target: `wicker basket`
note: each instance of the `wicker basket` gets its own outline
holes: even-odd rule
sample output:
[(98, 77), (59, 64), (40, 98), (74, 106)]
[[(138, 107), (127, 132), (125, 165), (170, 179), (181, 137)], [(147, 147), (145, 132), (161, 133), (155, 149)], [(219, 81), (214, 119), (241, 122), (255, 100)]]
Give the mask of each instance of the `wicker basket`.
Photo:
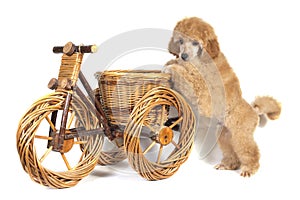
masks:
[[(100, 99), (107, 118), (112, 125), (121, 125), (126, 126), (129, 119), (130, 114), (133, 109), (135, 105), (143, 96), (146, 92), (155, 87), (162, 86), (169, 88), (171, 87), (171, 78), (169, 74), (162, 73), (158, 70), (113, 70), (111, 71), (97, 72), (96, 77), (98, 80), (101, 98)], [(161, 113), (161, 109), (155, 109), (149, 114), (149, 118), (153, 121), (160, 121)]]

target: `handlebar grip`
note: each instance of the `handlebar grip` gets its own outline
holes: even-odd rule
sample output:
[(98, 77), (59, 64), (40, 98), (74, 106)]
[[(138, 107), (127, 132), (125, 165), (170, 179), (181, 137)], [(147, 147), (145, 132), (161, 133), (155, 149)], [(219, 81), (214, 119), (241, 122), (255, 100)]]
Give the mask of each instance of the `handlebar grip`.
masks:
[(68, 42), (65, 46), (57, 46), (53, 47), (53, 53), (63, 53), (69, 56), (77, 52), (78, 53), (95, 53), (97, 50), (97, 46), (95, 45), (83, 45), (75, 46), (72, 42)]

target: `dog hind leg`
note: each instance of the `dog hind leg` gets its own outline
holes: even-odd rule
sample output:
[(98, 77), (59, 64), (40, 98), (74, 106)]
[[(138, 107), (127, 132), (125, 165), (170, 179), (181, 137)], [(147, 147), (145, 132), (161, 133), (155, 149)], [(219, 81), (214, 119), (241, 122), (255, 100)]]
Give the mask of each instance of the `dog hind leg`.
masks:
[(216, 165), (215, 168), (219, 170), (234, 170), (239, 168), (241, 163), (240, 162), (238, 158), (236, 153), (235, 153), (231, 143), (231, 134), (229, 130), (225, 127), (223, 127), (223, 128), (220, 135), (218, 139), (218, 144), (223, 154), (223, 158), (220, 164)]
[(246, 101), (242, 100), (232, 111), (225, 123), (231, 133), (231, 143), (234, 151), (239, 159), (241, 163), (241, 176), (248, 177), (254, 174), (258, 170), (259, 166), (259, 161), (260, 155), (258, 147), (254, 139), (253, 134), (258, 123), (258, 115), (254, 110)]

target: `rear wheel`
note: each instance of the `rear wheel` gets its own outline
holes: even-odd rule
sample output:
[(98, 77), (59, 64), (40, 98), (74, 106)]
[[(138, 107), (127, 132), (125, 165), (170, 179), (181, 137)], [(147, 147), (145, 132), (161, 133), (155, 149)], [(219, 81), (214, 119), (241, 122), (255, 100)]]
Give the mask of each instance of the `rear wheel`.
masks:
[(145, 94), (142, 98), (135, 106), (131, 114), (130, 119), (125, 129), (124, 138), (125, 149), (128, 157), (128, 160), (131, 165), (140, 175), (148, 180), (158, 180), (167, 178), (173, 175), (186, 160), (187, 160), (193, 146), (195, 127), (195, 118), (191, 109), (180, 94), (170, 89), (162, 87), (158, 87), (151, 90)]

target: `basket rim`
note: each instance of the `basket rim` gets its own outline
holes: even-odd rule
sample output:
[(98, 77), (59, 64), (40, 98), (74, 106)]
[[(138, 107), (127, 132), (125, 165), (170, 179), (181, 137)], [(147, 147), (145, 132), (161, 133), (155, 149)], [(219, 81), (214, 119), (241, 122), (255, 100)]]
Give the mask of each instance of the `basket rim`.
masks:
[(160, 70), (107, 70), (102, 72), (100, 71), (95, 73), (95, 76), (98, 80), (99, 78), (99, 77), (104, 75), (105, 76), (144, 76), (142, 77), (149, 76), (157, 76), (169, 78), (170, 76), (170, 74), (164, 73)]

